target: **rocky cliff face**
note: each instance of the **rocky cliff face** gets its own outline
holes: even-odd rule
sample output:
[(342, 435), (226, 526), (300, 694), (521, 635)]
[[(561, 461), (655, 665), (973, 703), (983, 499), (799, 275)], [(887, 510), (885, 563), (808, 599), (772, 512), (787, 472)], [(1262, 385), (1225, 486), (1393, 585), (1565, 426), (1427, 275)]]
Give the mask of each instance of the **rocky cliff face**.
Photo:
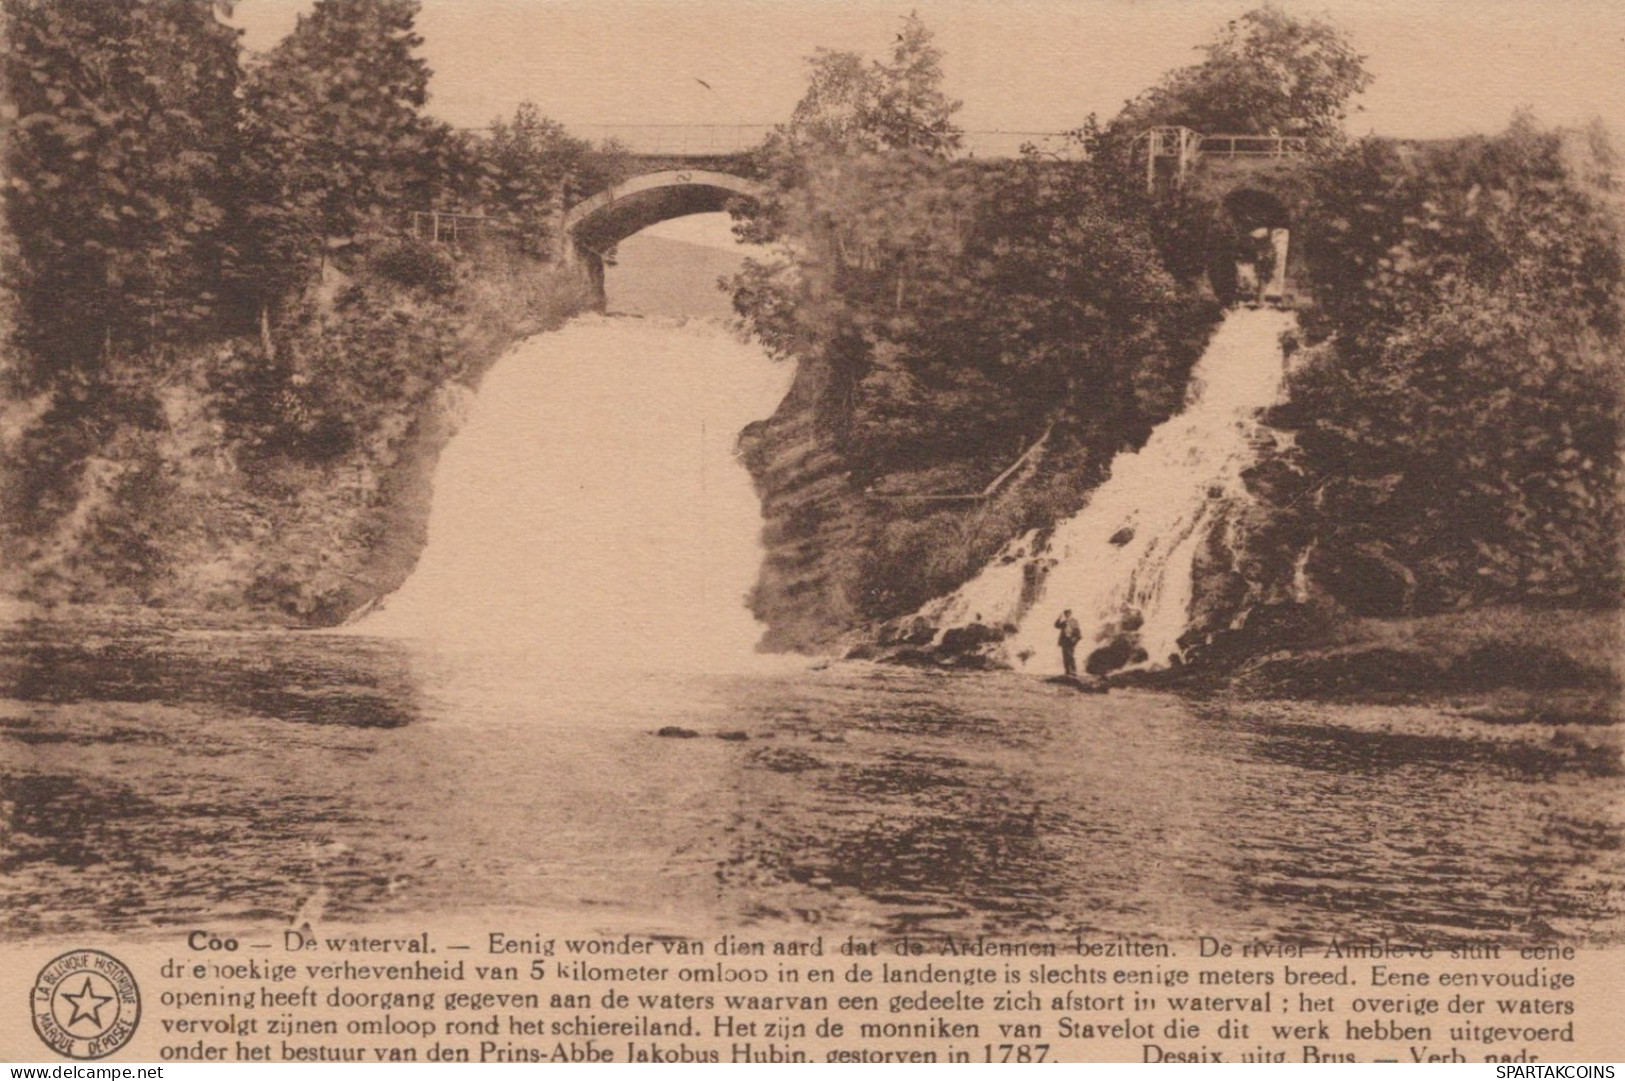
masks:
[(921, 621), (910, 616), (935, 599), (948, 595), (991, 563), (1013, 564), (1031, 554), (1023, 544), (1045, 536), (1055, 522), (1076, 511), (1099, 480), (1115, 446), (1108, 425), (1092, 429), (1070, 421), (1040, 433), (1014, 432), (1008, 446), (993, 447), (980, 440), (969, 441), (961, 453), (865, 478), (854, 466), (850, 443), (830, 402), (832, 380), (824, 360), (803, 359), (790, 390), (774, 415), (742, 432), (741, 451), (761, 499), (764, 556), (751, 610), (768, 627), (761, 646), (769, 651), (844, 652), (878, 641), (887, 645), (918, 643)]
[(829, 382), (828, 369), (821, 361), (802, 361), (790, 390), (772, 417), (746, 428), (740, 439), (741, 452), (762, 500), (764, 561), (751, 601), (752, 613), (768, 627), (761, 646), (770, 651), (816, 652), (829, 649), (856, 618), (854, 553), (858, 550), (863, 529), (861, 507), (853, 492), (849, 472), (831, 437), (818, 420), (818, 404)]

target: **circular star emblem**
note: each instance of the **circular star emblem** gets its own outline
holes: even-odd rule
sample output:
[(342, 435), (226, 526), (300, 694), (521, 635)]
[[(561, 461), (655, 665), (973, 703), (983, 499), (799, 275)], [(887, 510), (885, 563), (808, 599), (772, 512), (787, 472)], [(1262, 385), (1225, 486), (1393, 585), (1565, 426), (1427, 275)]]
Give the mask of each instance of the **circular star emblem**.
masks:
[(41, 1040), (61, 1055), (75, 1059), (100, 1059), (122, 1048), (134, 1034), (140, 1015), (140, 998), (135, 979), (127, 966), (107, 953), (96, 950), (75, 950), (55, 958), (40, 971), (30, 995), (33, 1026)]

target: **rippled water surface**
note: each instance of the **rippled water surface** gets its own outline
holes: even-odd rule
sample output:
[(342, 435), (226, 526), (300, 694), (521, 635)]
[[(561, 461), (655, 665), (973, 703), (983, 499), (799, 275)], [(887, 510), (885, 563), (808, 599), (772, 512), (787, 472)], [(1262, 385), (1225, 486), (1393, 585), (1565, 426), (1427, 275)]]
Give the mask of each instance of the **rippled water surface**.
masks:
[[(366, 919), (479, 907), (565, 912), (653, 930), (705, 921), (791, 930), (813, 923), (885, 930), (1321, 934), (1330, 930), (1397, 937), (1618, 939), (1622, 878), (1617, 756), (1566, 732), (1479, 728), (1422, 711), (1204, 703), (1144, 691), (1087, 696), (1011, 674), (941, 674), (852, 664), (712, 676), (553, 670), (508, 657), (429, 652), (386, 639), (115, 625), (83, 620), (17, 624), (0, 635), (0, 932), (7, 936), (98, 929), (135, 930), (209, 919), (283, 921), (314, 903), (331, 919)], [(656, 736), (666, 725), (697, 732), (693, 739)]]

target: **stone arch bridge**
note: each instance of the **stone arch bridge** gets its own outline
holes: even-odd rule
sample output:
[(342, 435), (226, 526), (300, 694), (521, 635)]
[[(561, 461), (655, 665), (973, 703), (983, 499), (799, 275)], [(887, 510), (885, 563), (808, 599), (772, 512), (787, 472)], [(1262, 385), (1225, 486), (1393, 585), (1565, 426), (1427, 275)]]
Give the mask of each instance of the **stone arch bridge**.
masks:
[(764, 190), (758, 182), (736, 172), (681, 164), (634, 175), (565, 209), (557, 231), (558, 255), (563, 263), (580, 267), (593, 285), (599, 305), (604, 303), (604, 253), (626, 238), (655, 223), (686, 215), (722, 211), (735, 199), (757, 199)]

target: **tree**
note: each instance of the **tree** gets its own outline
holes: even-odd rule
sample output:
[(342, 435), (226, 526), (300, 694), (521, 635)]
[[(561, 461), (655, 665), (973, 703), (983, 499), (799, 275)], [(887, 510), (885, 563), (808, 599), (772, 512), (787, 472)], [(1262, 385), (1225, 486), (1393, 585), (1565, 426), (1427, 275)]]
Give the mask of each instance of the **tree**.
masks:
[(876, 343), (900, 339), (916, 329), (922, 314), (963, 251), (980, 197), (973, 172), (920, 152), (855, 152), (812, 155), (802, 163), (800, 183), (778, 194), (773, 207), (776, 225), (792, 244), (776, 258), (749, 260), (735, 283), (735, 305), (760, 340), (779, 356), (821, 356), (833, 369), (832, 397), (849, 409), (854, 388), (865, 375)]
[(811, 59), (808, 88), (796, 106), (789, 123), (775, 132), (778, 143), (796, 152), (849, 152), (909, 150), (944, 158), (960, 147), (963, 133), (951, 120), (962, 104), (942, 93), (942, 55), (925, 23), (911, 12), (896, 37), (888, 62), (866, 60), (857, 53), (819, 49)]
[[(813, 232), (828, 232), (816, 223), (821, 210), (807, 199), (819, 180), (841, 172), (843, 160), (898, 153), (910, 160), (944, 161), (960, 144), (963, 134), (951, 119), (961, 104), (942, 93), (942, 54), (919, 17), (910, 13), (896, 37), (889, 62), (869, 61), (854, 53), (819, 50), (809, 61), (809, 82), (788, 123), (773, 130), (755, 156), (769, 194), (737, 210), (736, 232), (745, 240), (763, 245), (787, 240), (800, 245), (821, 243)], [(782, 252), (772, 258), (747, 260), (744, 271), (732, 284), (735, 306), (770, 347), (789, 352), (811, 344), (791, 329), (797, 275), (792, 258)], [(839, 189), (824, 185), (812, 199), (828, 198), (833, 210), (842, 199)]]
[(855, 150), (879, 150), (878, 134), (869, 129), (869, 117), (873, 114), (878, 93), (878, 77), (873, 64), (858, 53), (819, 48), (809, 60), (808, 88), (793, 110), (789, 123), (776, 130), (772, 138), (793, 148), (804, 149), (816, 148), (838, 152), (849, 147)]
[(916, 14), (910, 13), (897, 36), (889, 63), (876, 66), (877, 94), (864, 124), (877, 134), (880, 143), (884, 148), (915, 151), (938, 157), (946, 157), (960, 147), (963, 133), (950, 119), (963, 103), (948, 98), (940, 89), (943, 78), (941, 50), (935, 46), (933, 36)]
[(1213, 42), (1203, 47), (1204, 62), (1173, 71), (1156, 86), (1128, 104), (1112, 127), (1131, 136), (1153, 125), (1182, 125), (1204, 133), (1266, 134), (1271, 132), (1334, 141), (1340, 139), (1350, 100), (1369, 86), (1372, 76), (1365, 70), (1363, 59), (1340, 30), (1323, 19), (1297, 19), (1270, 3), (1229, 22)]
[(17, 246), (7, 282), (18, 298), (19, 379), (36, 389), (64, 374), (82, 380), (98, 378), (112, 350), (141, 349), (197, 333), (218, 311), (226, 183), (235, 155), (237, 33), (219, 21), (213, 0), (4, 0), (11, 44), (4, 60), (6, 92), (19, 113), (6, 150), (6, 216)]
[(301, 16), (293, 32), (250, 72), (245, 91), (244, 162), (242, 176), (246, 205), (241, 240), (246, 275), (269, 269), (260, 302), (272, 301), (305, 278), (330, 239), (353, 237), (360, 230), (389, 216), (398, 221), (413, 209), (427, 209), (455, 176), (473, 184), (471, 148), (446, 126), (422, 115), (431, 71), (414, 53), (422, 41), (413, 28), (419, 0), (318, 0), (308, 15)]
[(495, 120), (480, 150), (488, 188), (488, 198), (519, 234), (523, 249), (533, 254), (546, 253), (555, 200), (574, 201), (612, 185), (626, 175), (629, 163), (625, 152), (615, 144), (595, 148), (589, 141), (571, 136), (562, 124), (544, 116), (533, 102), (519, 104), (511, 120)]

